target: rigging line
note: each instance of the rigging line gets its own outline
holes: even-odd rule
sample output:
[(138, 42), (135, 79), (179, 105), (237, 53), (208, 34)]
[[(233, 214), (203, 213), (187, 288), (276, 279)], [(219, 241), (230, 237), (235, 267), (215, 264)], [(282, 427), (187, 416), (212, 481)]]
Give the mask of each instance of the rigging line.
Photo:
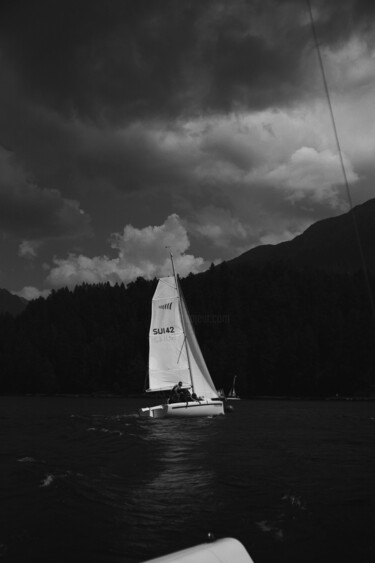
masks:
[(350, 215), (352, 216), (353, 224), (364, 277), (368, 293), (373, 319), (375, 322), (375, 304), (364, 253), (361, 239), (355, 214), (353, 210), (353, 206), (349, 183), (345, 167), (335, 119), (324, 66), (319, 43), (311, 6), (311, 0), (306, 0), (310, 18), (312, 32), (317, 53), (325, 91), (335, 139), (340, 161), (340, 165), (342, 170), (347, 197), (350, 209)]

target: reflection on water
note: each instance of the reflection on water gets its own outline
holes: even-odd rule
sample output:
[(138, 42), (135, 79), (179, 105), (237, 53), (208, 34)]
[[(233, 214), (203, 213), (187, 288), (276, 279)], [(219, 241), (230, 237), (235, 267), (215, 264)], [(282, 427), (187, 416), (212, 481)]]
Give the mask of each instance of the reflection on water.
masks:
[[(142, 439), (152, 450), (154, 458), (155, 472), (133, 489), (126, 505), (124, 517), (126, 523), (128, 544), (130, 537), (138, 552), (144, 545), (146, 529), (149, 538), (157, 537), (162, 529), (161, 543), (159, 541), (158, 552), (169, 551), (171, 544), (171, 537), (181, 545), (191, 545), (191, 525), (212, 503), (216, 488), (214, 472), (207, 455), (207, 441), (215, 421), (211, 419), (168, 420), (149, 420), (141, 422), (144, 432)], [(142, 509), (142, 519), (134, 519), (134, 513)], [(204, 531), (199, 532), (201, 542), (205, 539)]]

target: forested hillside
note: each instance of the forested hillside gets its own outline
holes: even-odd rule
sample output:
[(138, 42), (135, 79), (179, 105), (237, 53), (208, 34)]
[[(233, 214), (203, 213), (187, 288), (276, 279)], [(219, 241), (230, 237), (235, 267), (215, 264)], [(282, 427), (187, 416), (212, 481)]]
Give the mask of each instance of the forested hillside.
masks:
[(18, 315), (25, 309), (27, 305), (27, 301), (22, 298), (12, 294), (5, 289), (0, 289), (0, 314), (5, 313), (9, 313), (14, 316)]
[[(225, 263), (202, 274), (182, 279), (182, 287), (202, 349), (216, 386), (228, 389), (236, 373), (239, 394), (250, 396), (266, 395), (323, 396), (333, 395), (374, 394), (375, 328), (362, 273), (338, 274), (296, 268), (281, 262), (256, 268), (246, 263), (232, 267)], [(48, 299), (31, 302), (23, 313), (15, 318), (8, 315), (0, 315), (0, 393), (119, 393), (124, 395), (143, 391), (147, 374), (148, 352), (148, 335), (152, 296), (157, 282), (139, 279), (127, 287), (104, 285), (82, 285), (71, 291), (63, 289), (53, 293)], [(370, 279), (374, 291), (375, 280)]]
[[(291, 240), (273, 245), (261, 245), (251, 249), (233, 259), (232, 263), (264, 264), (277, 261), (287, 261), (299, 266), (322, 269), (332, 272), (354, 272), (362, 268), (362, 254), (368, 270), (375, 273), (375, 254), (374, 250), (375, 232), (375, 199), (371, 199), (343, 214), (316, 222), (302, 233)], [(358, 246), (358, 239), (360, 239), (361, 253)]]

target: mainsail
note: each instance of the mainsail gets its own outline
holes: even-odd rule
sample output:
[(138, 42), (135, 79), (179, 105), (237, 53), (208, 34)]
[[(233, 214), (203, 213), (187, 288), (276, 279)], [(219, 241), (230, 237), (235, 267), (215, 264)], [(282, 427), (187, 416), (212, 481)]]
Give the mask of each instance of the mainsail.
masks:
[(206, 365), (194, 332), (193, 327), (179, 289), (176, 284), (178, 280), (173, 276), (159, 279), (159, 281), (152, 301), (152, 314), (149, 338), (150, 349), (149, 356), (149, 391), (155, 391), (170, 390), (177, 382), (182, 381), (184, 387), (190, 387), (198, 396), (211, 397), (217, 397), (217, 392)]

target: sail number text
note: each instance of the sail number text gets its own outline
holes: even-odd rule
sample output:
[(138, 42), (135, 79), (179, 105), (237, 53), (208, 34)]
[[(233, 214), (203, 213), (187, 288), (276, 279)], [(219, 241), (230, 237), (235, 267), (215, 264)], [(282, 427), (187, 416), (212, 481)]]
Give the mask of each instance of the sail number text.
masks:
[(174, 328), (172, 325), (171, 327), (161, 328), (155, 328), (153, 329), (153, 333), (154, 335), (163, 334), (173, 334), (174, 332)]

